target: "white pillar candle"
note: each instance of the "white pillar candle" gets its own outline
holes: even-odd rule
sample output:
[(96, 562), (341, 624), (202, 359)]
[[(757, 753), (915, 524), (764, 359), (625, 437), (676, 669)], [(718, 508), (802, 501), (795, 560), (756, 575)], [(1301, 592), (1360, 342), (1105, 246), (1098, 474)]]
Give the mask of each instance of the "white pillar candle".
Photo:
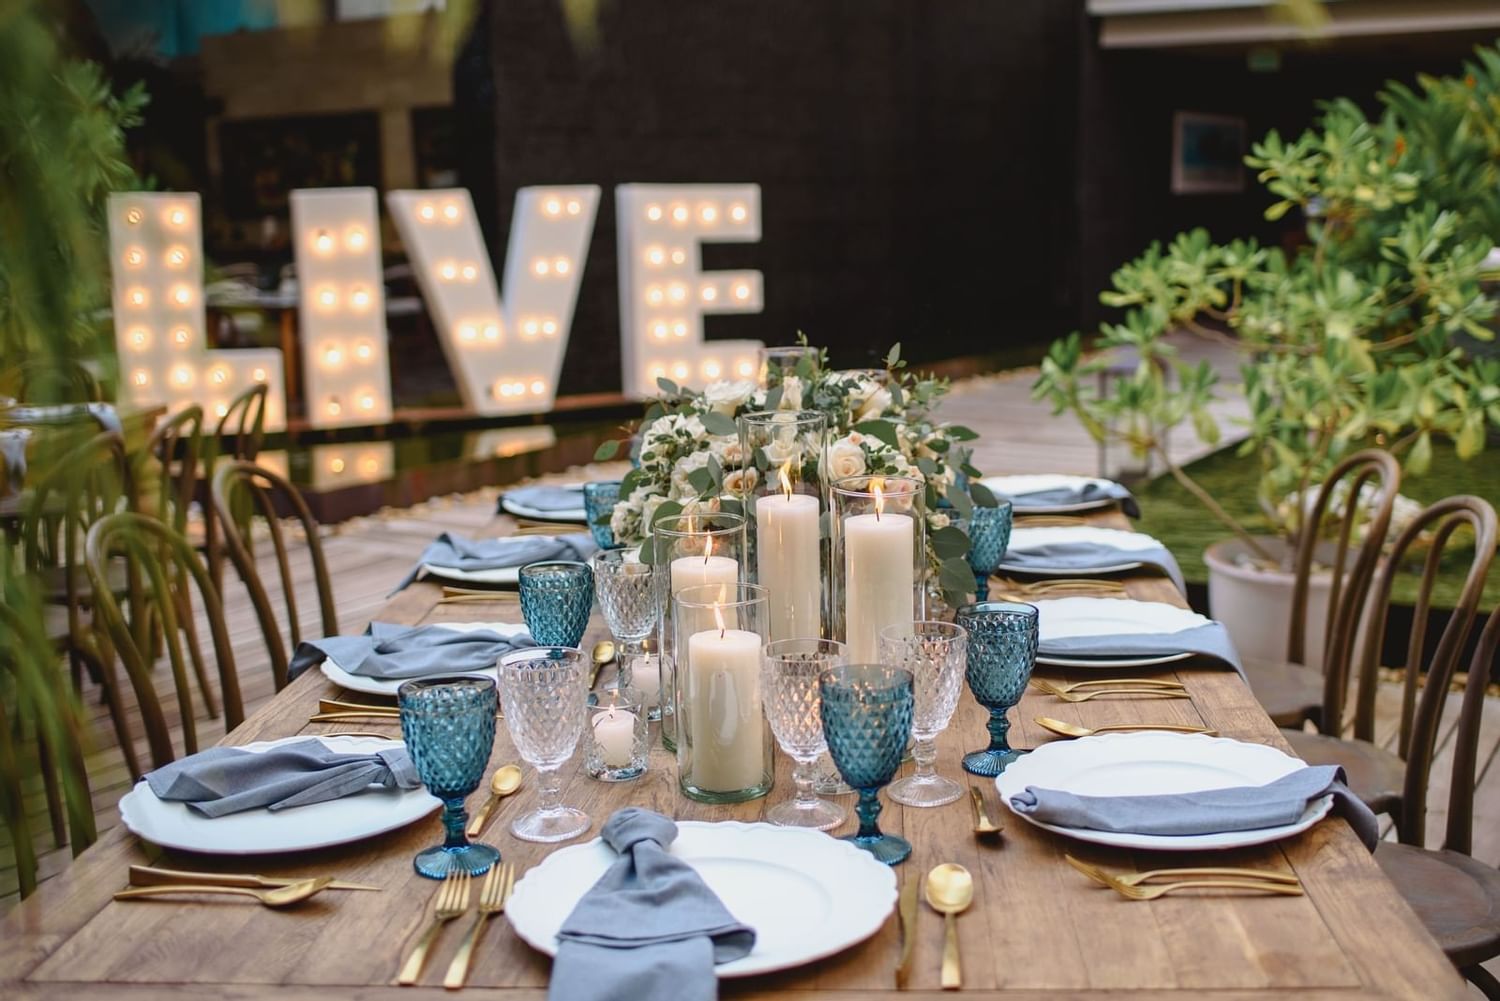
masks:
[(637, 717), (632, 711), (611, 708), (595, 714), (592, 721), (594, 739), (600, 751), (600, 756), (605, 766), (612, 769), (625, 768), (631, 764), (633, 756), (634, 733)]
[(815, 496), (783, 492), (761, 496), (756, 503), (758, 583), (768, 589), (768, 629), (770, 641), (821, 636), (821, 596), (819, 502)]
[[(709, 584), (723, 585), (725, 591), (723, 600), (733, 600), (735, 595), (734, 587), (738, 581), (739, 565), (737, 558), (723, 556), (703, 556), (696, 555), (677, 558), (672, 561), (670, 569), (670, 589), (673, 596), (686, 588)], [(682, 614), (689, 617), (684, 623), (684, 632), (690, 634), (712, 628), (715, 622), (711, 607), (684, 610)], [(704, 596), (694, 595), (701, 600)]]
[(685, 692), (692, 744), (692, 785), (710, 792), (729, 792), (758, 786), (764, 779), (764, 729), (759, 681), (762, 640), (760, 634), (744, 630), (712, 628), (689, 636), (689, 663)]
[(661, 683), (659, 658), (655, 655), (641, 655), (634, 660), (631, 666), (631, 686), (640, 693), (641, 704), (648, 709), (655, 708), (659, 704)]
[(914, 621), (914, 524), (911, 516), (889, 512), (882, 514), (860, 514), (844, 520), (845, 632), (851, 663), (875, 663), (878, 657), (878, 637), (881, 630), (891, 624)]

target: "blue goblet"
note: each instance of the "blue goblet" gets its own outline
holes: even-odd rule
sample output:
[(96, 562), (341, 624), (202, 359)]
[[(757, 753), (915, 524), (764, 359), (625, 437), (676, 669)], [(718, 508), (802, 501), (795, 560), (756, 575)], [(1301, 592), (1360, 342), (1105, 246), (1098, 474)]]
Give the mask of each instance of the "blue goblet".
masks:
[(1018, 703), (1030, 679), (1038, 648), (1038, 609), (1032, 604), (988, 600), (964, 606), (958, 610), (955, 621), (968, 631), (966, 680), (977, 701), (989, 711), (988, 730), (991, 738), (988, 748), (965, 755), (961, 764), (970, 773), (992, 777), (998, 775), (1024, 752), (1011, 749), (1007, 737), (1010, 724), (1005, 713)]
[(1009, 500), (1000, 499), (994, 508), (975, 504), (967, 525), (970, 542), (967, 560), (975, 575), (975, 597), (978, 602), (987, 601), (989, 593), (989, 579), (1002, 562), (1010, 539), (1012, 527), (1012, 506)]
[(541, 646), (578, 647), (587, 627), (594, 596), (593, 573), (587, 564), (574, 561), (545, 561), (524, 565), (519, 572), (520, 603), (524, 619), (534, 640)]
[(408, 681), (398, 689), (401, 728), (406, 747), (421, 780), (430, 793), (442, 800), (446, 842), (418, 853), (413, 863), (417, 872), (426, 877), (442, 880), (451, 871), (466, 871), (472, 875), (484, 874), (501, 856), (493, 846), (468, 841), (465, 832), (467, 817), (464, 798), (477, 788), (490, 758), (495, 734), (497, 699), (495, 681), (487, 677), (453, 677)]
[(860, 823), (857, 833), (845, 838), (887, 865), (896, 865), (911, 855), (911, 844), (899, 836), (881, 833), (877, 821), (882, 808), (878, 798), (879, 789), (889, 783), (899, 768), (911, 733), (914, 702), (914, 677), (909, 670), (882, 665), (846, 665), (825, 670), (819, 676), (823, 730), (832, 760), (845, 781), (859, 793), (856, 811)]
[(602, 549), (614, 549), (616, 545), (611, 526), (611, 517), (619, 499), (621, 481), (596, 481), (585, 483), (583, 489), (584, 503), (589, 529), (596, 544)]

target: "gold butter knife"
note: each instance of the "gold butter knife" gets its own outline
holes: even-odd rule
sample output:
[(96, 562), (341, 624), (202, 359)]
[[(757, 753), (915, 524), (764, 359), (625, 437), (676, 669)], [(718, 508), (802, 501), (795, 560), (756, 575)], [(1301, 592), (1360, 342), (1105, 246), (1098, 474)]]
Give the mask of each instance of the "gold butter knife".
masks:
[(904, 988), (915, 939), (915, 927), (918, 910), (918, 879), (909, 875), (902, 887), (899, 903), (899, 914), (902, 931), (902, 944), (899, 962), (895, 971), (896, 984), (899, 988)]
[[(279, 888), (303, 881), (299, 879), (285, 879), (246, 874), (231, 874), (179, 871), (136, 864), (129, 867), (129, 883), (133, 886), (153, 886), (187, 884), (232, 887), (259, 888)], [(339, 880), (334, 880), (327, 885), (327, 889), (340, 890), (381, 891), (382, 887)]]

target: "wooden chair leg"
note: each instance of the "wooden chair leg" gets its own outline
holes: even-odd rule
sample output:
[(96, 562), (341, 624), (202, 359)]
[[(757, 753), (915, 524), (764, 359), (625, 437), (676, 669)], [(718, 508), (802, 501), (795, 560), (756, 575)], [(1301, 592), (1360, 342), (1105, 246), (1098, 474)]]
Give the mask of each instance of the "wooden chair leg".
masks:
[(179, 627), (186, 637), (197, 682), (203, 697), (206, 711), (210, 718), (217, 719), (220, 715), (219, 707), (206, 672), (206, 664), (201, 652), (191, 599), (185, 581), (177, 590), (177, 596)]
[(52, 830), (55, 846), (61, 849), (67, 842), (67, 829), (57, 771), (50, 745), (45, 736), (39, 730), (37, 737), (38, 768), (41, 774), (49, 819)]
[(36, 889), (37, 862), (32, 838), (21, 795), (21, 780), (19, 767), (15, 757), (9, 722), (0, 710), (0, 817), (8, 830), (16, 861), (20, 895), (23, 899)]
[(102, 641), (96, 650), (86, 643), (79, 645), (79, 654), (86, 659), (93, 661), (101, 678), (101, 689), (109, 710), (117, 742), (133, 782), (139, 780), (143, 774), (130, 730), (118, 676), (115, 670), (115, 658), (106, 641)]
[(1479, 989), (1489, 1001), (1500, 1001), (1500, 981), (1495, 976), (1482, 966), (1477, 964), (1470, 967), (1462, 968), (1460, 971), (1465, 978)]

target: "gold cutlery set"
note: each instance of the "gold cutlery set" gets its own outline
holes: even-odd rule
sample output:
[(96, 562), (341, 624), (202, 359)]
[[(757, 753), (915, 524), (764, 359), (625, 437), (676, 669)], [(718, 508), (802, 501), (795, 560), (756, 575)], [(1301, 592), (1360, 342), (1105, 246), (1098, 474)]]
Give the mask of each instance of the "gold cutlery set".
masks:
[[(328, 699), (320, 699), (318, 706), (318, 712), (309, 717), (309, 722), (333, 722), (352, 719), (372, 719), (399, 722), (400, 712), (399, 707), (359, 703)], [(496, 712), (497, 718), (503, 718), (503, 713)]]
[(224, 874), (173, 870), (133, 864), (129, 869), (129, 887), (114, 893), (114, 900), (128, 900), (187, 894), (200, 895), (229, 895), (250, 897), (269, 908), (287, 907), (304, 901), (326, 890), (379, 891), (380, 887), (324, 877), (301, 879), (277, 878), (251, 874)]
[(1128, 595), (1123, 581), (1092, 578), (1053, 578), (1028, 582), (1021, 582), (1006, 578), (995, 578), (991, 591), (1006, 599), (1029, 603), (1034, 601), (1072, 597), (1124, 598)]
[[(932, 868), (925, 881), (925, 899), (931, 908), (944, 916), (944, 945), (941, 962), (941, 986), (946, 990), (958, 989), (962, 984), (961, 962), (957, 932), (957, 916), (970, 906), (974, 897), (974, 881), (968, 870), (955, 863), (944, 863)], [(901, 890), (898, 906), (902, 935), (902, 945), (895, 976), (897, 987), (904, 987), (909, 969), (915, 940), (918, 914), (918, 877), (908, 876)]]
[(1065, 853), (1063, 858), (1073, 867), (1096, 883), (1114, 890), (1128, 900), (1153, 900), (1181, 889), (1243, 889), (1283, 895), (1302, 895), (1303, 891), (1297, 875), (1286, 871), (1231, 867), (1191, 867), (1151, 870), (1143, 873), (1115, 874)]
[[(514, 863), (505, 862), (491, 867), (484, 879), (475, 910), (475, 917), (448, 968), (443, 983), (447, 989), (462, 988), (467, 980), (475, 948), (488, 919), (503, 912), (513, 890), (515, 879)], [(398, 973), (397, 982), (405, 987), (416, 984), (426, 963), (427, 955), (445, 925), (469, 913), (473, 878), (466, 872), (450, 872), (439, 886), (434, 898), (433, 917), (426, 930), (408, 954)]]

